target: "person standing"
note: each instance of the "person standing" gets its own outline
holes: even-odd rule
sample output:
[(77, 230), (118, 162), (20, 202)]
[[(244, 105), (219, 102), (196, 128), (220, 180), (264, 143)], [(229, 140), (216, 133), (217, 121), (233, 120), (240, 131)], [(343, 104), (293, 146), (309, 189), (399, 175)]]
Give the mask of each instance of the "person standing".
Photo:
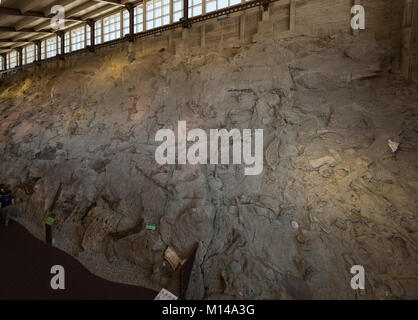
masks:
[(14, 197), (9, 190), (5, 191), (2, 188), (0, 191), (4, 194), (0, 196), (1, 210), (1, 212), (2, 218), (4, 222), (4, 226), (6, 227), (8, 226), (11, 206), (15, 206), (15, 199)]
[(4, 225), (3, 216), (3, 203), (5, 204), (6, 199), (5, 196), (5, 191), (3, 187), (4, 186), (0, 187), (0, 219), (2, 227)]

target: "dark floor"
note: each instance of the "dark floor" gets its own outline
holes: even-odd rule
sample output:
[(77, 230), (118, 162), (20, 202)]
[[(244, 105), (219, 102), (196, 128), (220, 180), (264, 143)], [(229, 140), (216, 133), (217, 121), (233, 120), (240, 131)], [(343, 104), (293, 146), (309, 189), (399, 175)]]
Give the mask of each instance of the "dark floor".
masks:
[[(155, 291), (141, 287), (115, 283), (95, 276), (80, 264), (76, 259), (60, 250), (49, 245), (32, 236), (23, 226), (14, 221), (10, 221), (8, 228), (0, 227), (0, 299), (127, 299), (153, 299), (157, 295)], [(54, 275), (50, 273), (52, 265), (62, 265), (65, 270), (65, 290), (53, 290), (50, 285), (51, 279)]]

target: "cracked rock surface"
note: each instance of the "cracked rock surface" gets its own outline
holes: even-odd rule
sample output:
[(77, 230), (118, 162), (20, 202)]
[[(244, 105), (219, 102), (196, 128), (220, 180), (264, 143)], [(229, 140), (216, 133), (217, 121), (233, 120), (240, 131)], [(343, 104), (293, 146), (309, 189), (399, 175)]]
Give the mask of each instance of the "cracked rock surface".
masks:
[[(80, 56), (70, 69), (41, 69), (31, 73), (21, 72), (3, 81), (0, 90), (0, 167), (3, 183), (10, 186), (18, 200), (19, 220), (35, 235), (43, 239), (43, 222), (50, 211), (57, 214), (54, 230), (56, 246), (75, 256), (94, 273), (107, 279), (159, 289), (165, 286), (177, 294), (178, 272), (173, 272), (162, 255), (167, 246), (173, 247), (181, 259), (187, 258), (196, 242), (199, 246), (187, 296), (194, 299), (295, 299), (418, 298), (418, 180), (417, 85), (405, 85), (391, 70), (392, 52), (380, 47), (370, 37), (339, 34), (329, 38), (302, 37), (257, 43), (224, 51), (193, 55), (174, 55), (166, 52), (140, 57), (114, 52), (100, 58)], [(264, 171), (258, 176), (245, 176), (242, 165), (158, 165), (154, 158), (156, 131), (162, 128), (175, 129), (179, 120), (187, 120), (187, 128), (264, 129)], [(356, 291), (350, 287), (352, 265), (363, 265), (366, 272), (366, 291)], [(401, 143), (394, 154), (388, 146), (388, 139)], [(146, 222), (156, 223), (156, 231), (145, 229)]]

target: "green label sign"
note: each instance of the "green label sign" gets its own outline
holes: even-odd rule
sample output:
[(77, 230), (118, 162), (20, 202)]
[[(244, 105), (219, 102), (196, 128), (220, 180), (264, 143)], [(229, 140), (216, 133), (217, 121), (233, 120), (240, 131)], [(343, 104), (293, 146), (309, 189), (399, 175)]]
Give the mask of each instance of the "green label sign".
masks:
[(146, 228), (147, 230), (151, 230), (155, 231), (156, 229), (156, 224), (150, 223), (146, 223)]
[(48, 225), (52, 225), (54, 222), (56, 216), (54, 215), (56, 214), (52, 214), (48, 215), (48, 216), (46, 220), (46, 224)]

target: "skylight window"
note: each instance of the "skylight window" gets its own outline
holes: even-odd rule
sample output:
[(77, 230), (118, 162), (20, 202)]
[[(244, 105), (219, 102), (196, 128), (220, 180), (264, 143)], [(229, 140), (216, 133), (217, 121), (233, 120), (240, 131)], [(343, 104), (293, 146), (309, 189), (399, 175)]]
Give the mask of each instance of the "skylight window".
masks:
[(8, 63), (8, 68), (13, 68), (17, 66), (17, 51), (13, 51), (9, 52), (7, 61)]
[(55, 36), (46, 40), (46, 58), (49, 58), (57, 55), (57, 37)]
[(103, 34), (104, 42), (110, 41), (121, 37), (121, 15), (120, 13), (116, 13), (116, 14), (103, 18)]
[(146, 3), (146, 29), (148, 30), (162, 26), (170, 23), (170, 0), (153, 0)]
[(85, 48), (85, 27), (83, 26), (72, 30), (71, 33), (71, 51), (74, 51), (79, 50)]
[(142, 32), (144, 31), (143, 22), (143, 17), (144, 19), (143, 12), (143, 5), (141, 4), (134, 8), (134, 32), (137, 33)]
[(35, 45), (31, 44), (33, 45), (30, 45), (26, 46), (25, 50), (26, 54), (26, 59), (24, 60), (26, 64), (29, 64), (34, 62), (35, 60)]

